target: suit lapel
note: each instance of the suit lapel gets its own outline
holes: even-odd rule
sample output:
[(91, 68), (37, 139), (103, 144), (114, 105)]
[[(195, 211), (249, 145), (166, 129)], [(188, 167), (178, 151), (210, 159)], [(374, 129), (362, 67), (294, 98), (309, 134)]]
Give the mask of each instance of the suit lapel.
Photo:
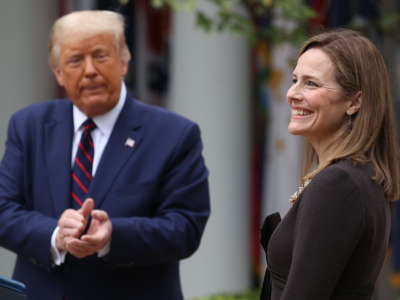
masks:
[(89, 194), (95, 201), (95, 207), (99, 208), (106, 197), (107, 193), (123, 167), (129, 158), (135, 151), (139, 145), (142, 138), (142, 135), (140, 130), (141, 124), (141, 117), (138, 111), (137, 104), (129, 97), (127, 97), (125, 104), (117, 120), (112, 133), (100, 160), (96, 173), (89, 190)]
[(45, 158), (49, 179), (49, 186), (54, 203), (55, 215), (58, 216), (67, 208), (71, 205), (70, 195), (71, 150), (73, 130), (72, 113), (72, 105), (69, 103), (65, 104), (63, 103), (58, 106), (53, 119), (44, 125), (45, 135)]

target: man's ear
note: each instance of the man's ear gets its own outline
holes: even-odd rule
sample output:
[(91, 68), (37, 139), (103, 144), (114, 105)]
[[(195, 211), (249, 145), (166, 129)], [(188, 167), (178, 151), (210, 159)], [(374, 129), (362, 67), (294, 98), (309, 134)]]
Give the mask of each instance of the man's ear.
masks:
[(120, 62), (121, 64), (121, 78), (124, 78), (126, 75), (128, 71), (128, 63), (124, 61), (121, 60)]
[(358, 91), (354, 96), (353, 95), (349, 101), (349, 105), (346, 111), (347, 115), (351, 116), (352, 115), (358, 112), (362, 104), (362, 95), (361, 91)]
[(55, 76), (57, 81), (60, 86), (64, 86), (63, 79), (63, 74), (61, 69), (57, 66), (51, 66), (51, 68)]

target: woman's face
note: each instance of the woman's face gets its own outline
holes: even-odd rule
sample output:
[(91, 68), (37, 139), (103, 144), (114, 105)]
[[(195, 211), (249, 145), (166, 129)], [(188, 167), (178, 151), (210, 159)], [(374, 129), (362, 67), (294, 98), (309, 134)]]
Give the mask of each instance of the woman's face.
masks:
[(341, 88), (335, 78), (335, 68), (329, 57), (321, 49), (315, 48), (311, 48), (300, 56), (293, 74), (293, 82), (287, 93), (287, 97), (291, 110), (291, 118), (288, 127), (289, 132), (296, 135), (300, 135), (306, 138), (318, 152), (318, 148), (325, 147), (329, 145), (340, 129), (345, 127), (347, 123), (346, 112), (350, 103), (346, 98)]

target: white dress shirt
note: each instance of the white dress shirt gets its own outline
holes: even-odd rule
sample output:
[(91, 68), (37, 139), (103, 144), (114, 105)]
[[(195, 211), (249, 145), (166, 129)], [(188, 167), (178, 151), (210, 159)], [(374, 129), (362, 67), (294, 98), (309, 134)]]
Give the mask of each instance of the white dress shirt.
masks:
[[(108, 112), (102, 115), (91, 118), (97, 127), (91, 131), (91, 135), (94, 146), (94, 154), (92, 170), (92, 176), (94, 178), (103, 152), (106, 146), (115, 124), (126, 100), (127, 91), (124, 83), (122, 84), (120, 96), (117, 105)], [(72, 144), (71, 168), (73, 168), (75, 157), (83, 130), (82, 125), (88, 117), (83, 113), (74, 105), (73, 108), (73, 114), (74, 132)], [(56, 242), (55, 242), (59, 227), (57, 226), (53, 232), (51, 240), (51, 252), (54, 264), (56, 265), (60, 265), (64, 262), (67, 251), (59, 252), (56, 246)], [(101, 257), (107, 254), (109, 251), (110, 244), (108, 243), (104, 248), (98, 251), (98, 256)]]

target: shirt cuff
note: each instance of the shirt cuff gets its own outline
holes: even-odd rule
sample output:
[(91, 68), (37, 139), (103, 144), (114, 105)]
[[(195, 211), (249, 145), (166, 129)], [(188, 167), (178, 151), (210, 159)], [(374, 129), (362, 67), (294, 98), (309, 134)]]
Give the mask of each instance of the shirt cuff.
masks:
[(110, 239), (106, 245), (101, 249), (98, 251), (97, 252), (97, 256), (100, 258), (106, 256), (109, 252), (110, 251), (111, 239)]
[(65, 259), (67, 251), (59, 251), (56, 246), (56, 237), (59, 230), (59, 229), (58, 225), (53, 232), (51, 239), (51, 256), (54, 264), (58, 266), (59, 266), (65, 262)]

